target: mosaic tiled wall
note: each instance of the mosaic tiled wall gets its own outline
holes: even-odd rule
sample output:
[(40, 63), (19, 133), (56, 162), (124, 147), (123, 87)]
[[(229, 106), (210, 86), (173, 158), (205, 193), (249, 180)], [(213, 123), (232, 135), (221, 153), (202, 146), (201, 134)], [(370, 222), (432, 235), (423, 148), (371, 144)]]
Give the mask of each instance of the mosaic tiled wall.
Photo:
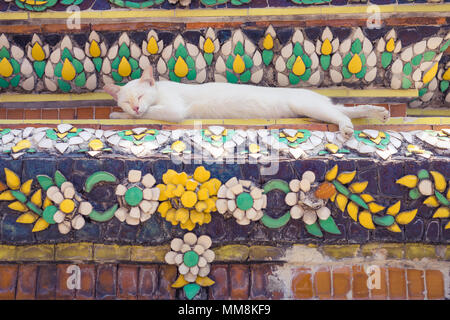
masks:
[(450, 44), (450, 34), (447, 27), (404, 27), (373, 29), (364, 28), (304, 27), (274, 27), (270, 25), (263, 28), (208, 28), (182, 31), (150, 30), (122, 32), (98, 32), (67, 34), (0, 34), (0, 92), (51, 92), (76, 93), (98, 91), (107, 83), (124, 84), (130, 80), (139, 78), (143, 69), (152, 66), (159, 79), (190, 83), (203, 83), (213, 81), (287, 87), (328, 87), (369, 88), (418, 89), (419, 98), (410, 102), (410, 107), (440, 107), (448, 105), (450, 99), (449, 88), (450, 75), (447, 51)]
[[(47, 10), (62, 11), (66, 10), (68, 6), (75, 5), (79, 6), (81, 10), (111, 10), (117, 8), (144, 9), (144, 8), (167, 9), (171, 9), (177, 7), (187, 7), (191, 9), (202, 7), (248, 7), (253, 8), (276, 7), (288, 7), (298, 5), (328, 5), (337, 6), (368, 3), (368, 0), (179, 0), (88, 0), (45, 0), (41, 1), (29, 0), (4, 0), (0, 5), (0, 11), (11, 11), (24, 10), (40, 12)], [(378, 5), (399, 4), (430, 3), (438, 3), (449, 2), (445, 0), (440, 0), (436, 1), (430, 0), (374, 0), (369, 3)]]
[[(354, 244), (383, 241), (406, 243), (420, 242), (444, 245), (450, 243), (450, 189), (448, 182), (449, 162), (445, 159), (434, 159), (430, 161), (399, 161), (382, 164), (369, 160), (313, 160), (279, 161), (279, 171), (269, 176), (261, 175), (264, 166), (260, 164), (212, 164), (208, 165), (176, 164), (166, 159), (137, 160), (111, 158), (91, 159), (77, 156), (58, 158), (42, 155), (25, 156), (22, 160), (1, 159), (0, 210), (0, 256), (4, 259), (53, 259), (52, 244), (74, 243), (67, 253), (85, 252), (90, 243), (95, 243), (97, 260), (106, 255), (113, 260), (129, 260), (130, 250), (137, 251), (131, 256), (138, 260), (140, 250), (141, 258), (176, 266), (178, 275), (171, 285), (172, 290), (181, 289), (184, 297), (190, 299), (205, 294), (203, 288), (213, 286), (220, 277), (208, 277), (217, 254), (222, 259), (228, 255), (237, 259), (247, 250), (261, 259), (280, 258), (285, 250), (295, 244), (336, 244), (351, 249)], [(124, 248), (123, 256), (117, 244), (134, 246)], [(100, 245), (114, 243), (111, 247)]]

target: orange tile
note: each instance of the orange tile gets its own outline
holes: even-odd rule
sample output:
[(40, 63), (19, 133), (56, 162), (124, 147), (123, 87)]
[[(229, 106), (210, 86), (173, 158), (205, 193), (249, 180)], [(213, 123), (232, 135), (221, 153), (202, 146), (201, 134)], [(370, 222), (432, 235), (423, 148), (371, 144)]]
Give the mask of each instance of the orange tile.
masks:
[(77, 108), (77, 119), (94, 119), (94, 111), (92, 107), (88, 107), (84, 108)]
[(7, 109), (5, 108), (0, 108), (0, 119), (7, 119)]
[(7, 119), (23, 119), (24, 115), (24, 110), (21, 108), (8, 108), (7, 111)]
[(356, 265), (352, 267), (353, 275), (352, 288), (353, 294), (353, 298), (356, 299), (367, 299), (369, 296), (369, 291), (367, 283), (368, 277), (364, 270), (363, 266), (358, 266)]
[(351, 290), (351, 273), (349, 267), (343, 266), (345, 267), (337, 267), (333, 268), (332, 274), (333, 282), (333, 295), (334, 299), (344, 300), (347, 299), (347, 295)]
[(376, 300), (383, 300), (387, 299), (388, 293), (387, 294), (386, 274), (386, 269), (381, 267), (380, 268), (380, 278), (379, 287), (377, 288), (370, 289), (370, 293), (371, 299)]
[(392, 117), (406, 117), (407, 104), (391, 104), (389, 105), (390, 115)]
[(64, 119), (71, 120), (76, 119), (76, 109), (74, 108), (60, 108), (59, 111), (59, 119)]
[(59, 119), (59, 110), (57, 109), (42, 109), (42, 119)]
[(26, 119), (41, 119), (41, 115), (42, 109), (25, 109), (24, 112), (25, 112), (24, 117)]
[(111, 107), (95, 107), (95, 119), (107, 119), (111, 118), (109, 116), (111, 112)]
[(330, 271), (328, 267), (322, 267), (316, 271), (314, 275), (314, 283), (315, 295), (320, 299), (331, 299), (331, 275)]
[(406, 299), (406, 288), (405, 269), (397, 268), (389, 268), (388, 270), (389, 284), (389, 291), (390, 299), (396, 300), (401, 299)]
[(427, 295), (428, 299), (443, 299), (444, 297), (444, 280), (441, 271), (437, 270), (426, 270), (425, 273), (426, 285), (427, 291)]
[(408, 293), (408, 297), (409, 299), (418, 300), (423, 300), (424, 298), (424, 273), (422, 270), (408, 269), (407, 270)]
[(311, 299), (313, 296), (312, 282), (311, 275), (311, 269), (307, 268), (299, 268), (294, 271), (294, 277), (292, 281), (292, 289), (293, 295), (295, 299)]

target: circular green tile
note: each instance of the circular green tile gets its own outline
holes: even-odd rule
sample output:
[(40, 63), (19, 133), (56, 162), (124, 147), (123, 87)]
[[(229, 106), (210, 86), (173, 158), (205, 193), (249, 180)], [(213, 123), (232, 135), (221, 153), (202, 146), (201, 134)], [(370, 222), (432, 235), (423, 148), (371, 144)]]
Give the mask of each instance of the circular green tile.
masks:
[(143, 194), (142, 190), (138, 187), (133, 187), (129, 189), (128, 189), (125, 194), (125, 202), (131, 206), (137, 206), (143, 199)]
[(198, 254), (194, 251), (190, 250), (192, 251), (188, 251), (184, 254), (183, 259), (184, 264), (188, 267), (192, 267), (196, 266), (199, 260), (199, 258)]
[(239, 194), (236, 200), (236, 203), (239, 209), (240, 208), (242, 210), (246, 210), (250, 209), (253, 205), (254, 200), (253, 199), (249, 193), (244, 192), (240, 194)]

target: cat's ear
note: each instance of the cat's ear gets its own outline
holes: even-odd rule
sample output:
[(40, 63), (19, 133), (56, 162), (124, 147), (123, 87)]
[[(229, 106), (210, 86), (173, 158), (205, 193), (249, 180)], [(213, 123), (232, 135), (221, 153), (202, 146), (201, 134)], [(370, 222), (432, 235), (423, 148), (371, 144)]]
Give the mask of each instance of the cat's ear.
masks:
[(145, 82), (147, 82), (151, 85), (149, 86), (154, 86), (155, 84), (155, 80), (153, 74), (153, 70), (151, 66), (144, 70), (140, 79), (140, 81)]
[(104, 91), (109, 94), (114, 98), (112, 99), (117, 100), (118, 98), (118, 92), (119, 92), (121, 87), (117, 85), (113, 84), (108, 84), (103, 87)]

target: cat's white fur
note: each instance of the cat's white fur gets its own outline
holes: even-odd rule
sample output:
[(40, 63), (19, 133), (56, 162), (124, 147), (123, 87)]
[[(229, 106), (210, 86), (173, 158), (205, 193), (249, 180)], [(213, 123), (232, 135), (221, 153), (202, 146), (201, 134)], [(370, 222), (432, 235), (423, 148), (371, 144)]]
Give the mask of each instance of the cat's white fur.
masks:
[(305, 116), (326, 122), (337, 124), (342, 134), (348, 138), (353, 134), (353, 125), (350, 118), (372, 117), (385, 121), (389, 119), (389, 111), (382, 107), (369, 105), (362, 105), (355, 107), (347, 107), (337, 104), (333, 104), (329, 98), (309, 90), (293, 88), (275, 88), (238, 84), (221, 83), (185, 84), (168, 81), (154, 81), (152, 68), (147, 68), (140, 79), (133, 80), (121, 87), (113, 84), (106, 85), (103, 89), (116, 100), (119, 107), (123, 109), (124, 113), (112, 112), (109, 118), (139, 118), (178, 122), (187, 119), (201, 119), (254, 118), (267, 119), (290, 118)]

